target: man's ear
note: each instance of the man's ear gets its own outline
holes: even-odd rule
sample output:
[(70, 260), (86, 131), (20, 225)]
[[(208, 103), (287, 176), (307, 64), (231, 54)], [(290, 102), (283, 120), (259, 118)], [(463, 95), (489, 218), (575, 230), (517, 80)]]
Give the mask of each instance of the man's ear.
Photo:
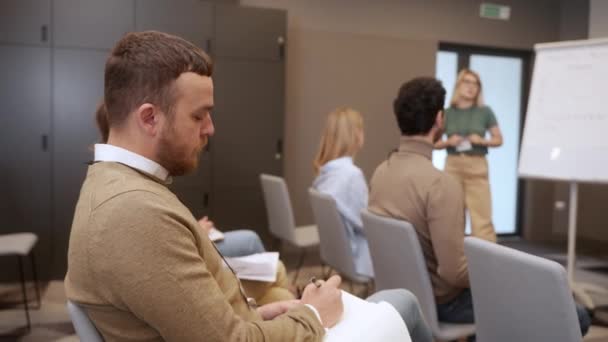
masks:
[(136, 109), (135, 118), (138, 126), (144, 133), (149, 135), (154, 136), (160, 131), (161, 123), (161, 114), (157, 107), (149, 103), (145, 103)]
[(434, 126), (440, 129), (442, 129), (444, 126), (444, 112), (443, 110), (439, 110), (436, 116)]

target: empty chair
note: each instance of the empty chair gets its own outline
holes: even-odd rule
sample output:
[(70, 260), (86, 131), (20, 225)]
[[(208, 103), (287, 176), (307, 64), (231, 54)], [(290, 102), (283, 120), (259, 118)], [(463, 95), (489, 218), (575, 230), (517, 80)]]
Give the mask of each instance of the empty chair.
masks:
[(67, 305), (68, 311), (77, 334), (81, 341), (86, 342), (103, 342), (103, 338), (97, 330), (93, 323), (89, 318), (84, 309), (77, 304), (68, 300)]
[(574, 301), (568, 284), (565, 270), (559, 263), (469, 236), (465, 241), (465, 252), (467, 259), (477, 327), (477, 341), (482, 342), (532, 341), (569, 342), (582, 341), (580, 326), (576, 313)]
[(29, 307), (25, 280), (24, 259), (29, 255), (30, 259), (37, 300), (37, 309), (41, 306), (39, 287), (36, 270), (34, 254), (32, 251), (36, 244), (38, 237), (32, 233), (16, 233), (10, 234), (0, 235), (0, 256), (17, 256), (18, 261), (21, 285), (23, 303), (26, 316), (26, 325), (28, 332), (31, 328), (31, 324), (29, 312)]
[(460, 324), (439, 322), (437, 314), (436, 303), (426, 264), (415, 229), (410, 223), (373, 214), (366, 210), (362, 210), (363, 225), (368, 241), (374, 269), (376, 290), (403, 288), (410, 290), (418, 299), (424, 316), (436, 339), (448, 341), (475, 334), (475, 324)]
[(288, 191), (287, 186), (283, 178), (265, 174), (260, 175), (269, 225), (269, 229), (272, 235), (281, 241), (286, 241), (302, 250), (293, 281), (296, 282), (305, 257), (306, 248), (319, 245), (319, 237), (316, 225), (312, 225), (296, 227)]
[(312, 210), (318, 227), (320, 239), (320, 248), (321, 260), (327, 265), (331, 267), (346, 278), (352, 281), (366, 284), (367, 295), (369, 295), (369, 284), (372, 279), (370, 277), (357, 273), (351, 248), (347, 232), (337, 207), (336, 202), (330, 195), (324, 194), (310, 188), (309, 192)]

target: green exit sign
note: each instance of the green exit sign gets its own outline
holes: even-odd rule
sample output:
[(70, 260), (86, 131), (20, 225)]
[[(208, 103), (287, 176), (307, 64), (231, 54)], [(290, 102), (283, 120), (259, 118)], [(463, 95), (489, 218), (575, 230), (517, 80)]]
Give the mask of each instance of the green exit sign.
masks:
[(495, 4), (489, 3), (482, 3), (480, 6), (480, 17), (485, 18), (503, 20), (509, 20), (511, 11), (509, 6)]

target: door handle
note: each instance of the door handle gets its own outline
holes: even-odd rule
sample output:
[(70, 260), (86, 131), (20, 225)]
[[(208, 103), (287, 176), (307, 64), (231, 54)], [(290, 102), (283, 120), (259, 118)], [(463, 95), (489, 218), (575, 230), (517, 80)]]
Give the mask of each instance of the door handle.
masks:
[(283, 143), (282, 139), (278, 139), (276, 145), (275, 159), (277, 160), (281, 160), (282, 159), (283, 147)]
[(46, 25), (42, 25), (41, 28), (41, 41), (43, 42), (47, 42), (48, 38), (48, 26)]
[(45, 134), (41, 136), (41, 144), (42, 150), (46, 152), (48, 149), (48, 136)]
[(277, 39), (278, 49), (279, 60), (283, 60), (285, 56), (285, 39), (283, 36), (279, 36)]
[(207, 193), (205, 193), (203, 199), (203, 206), (204, 208), (208, 208), (209, 204), (209, 194)]

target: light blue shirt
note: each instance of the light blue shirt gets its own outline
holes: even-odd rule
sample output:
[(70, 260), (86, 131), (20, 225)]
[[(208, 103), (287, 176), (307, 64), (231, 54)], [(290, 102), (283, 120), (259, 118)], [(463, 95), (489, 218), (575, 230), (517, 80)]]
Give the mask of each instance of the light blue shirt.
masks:
[(341, 157), (328, 162), (320, 168), (319, 174), (313, 183), (313, 188), (322, 193), (328, 194), (334, 198), (339, 212), (349, 237), (355, 265), (356, 272), (369, 277), (373, 277), (373, 269), (367, 241), (364, 232), (360, 213), (362, 209), (366, 208), (368, 204), (368, 194), (369, 192), (363, 172), (356, 166), (355, 166), (351, 157)]

